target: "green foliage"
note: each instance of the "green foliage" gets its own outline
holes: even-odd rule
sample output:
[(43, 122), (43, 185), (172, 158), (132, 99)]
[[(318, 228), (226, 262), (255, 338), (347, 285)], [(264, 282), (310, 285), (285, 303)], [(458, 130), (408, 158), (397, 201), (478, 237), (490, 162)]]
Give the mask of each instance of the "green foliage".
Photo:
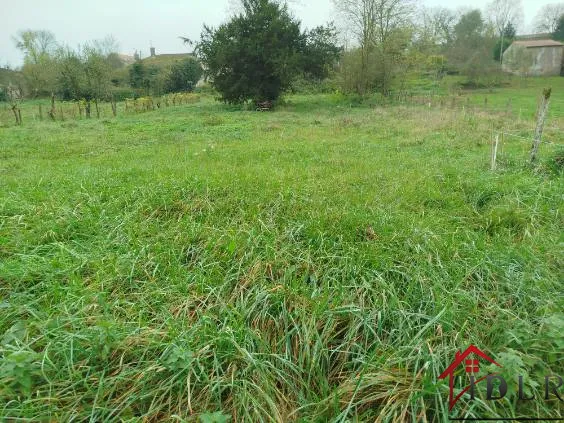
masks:
[(485, 22), (479, 9), (474, 9), (462, 15), (454, 28), (455, 39), (457, 44), (461, 45), (463, 44), (469, 48), (474, 48), (478, 47), (482, 39), (485, 25)]
[(313, 29), (305, 34), (305, 44), (303, 49), (301, 69), (307, 79), (318, 81), (322, 80), (328, 77), (332, 69), (332, 65), (334, 65), (340, 56), (342, 50), (336, 45), (337, 35), (337, 31), (334, 25), (332, 24), (326, 26), (320, 26)]
[(188, 58), (173, 64), (166, 78), (165, 85), (165, 92), (174, 92), (193, 91), (195, 86), (202, 76), (203, 72), (201, 64), (194, 58)]
[(243, 14), (234, 17), (229, 23), (222, 25), (216, 30), (205, 27), (197, 50), (205, 66), (207, 75), (211, 78), (211, 82), (221, 95), (223, 100), (230, 103), (240, 103), (249, 100), (259, 101), (277, 99), (282, 92), (289, 87), (298, 65), (301, 36), (299, 25), (289, 14), (286, 8), (268, 0), (245, 0), (243, 4), (244, 10)]
[(29, 30), (25, 30), (18, 33), (14, 40), (16, 47), (22, 51), (24, 55), (24, 63), (22, 70), (26, 83), (26, 87), (29, 94), (34, 97), (43, 96), (51, 92), (55, 82), (55, 67), (54, 55), (57, 45), (54, 35), (49, 31), (41, 30), (37, 31)]
[[(501, 38), (498, 40), (496, 42), (493, 49), (493, 57), (496, 62), (500, 61), (502, 55), (512, 43), (516, 36), (516, 29), (510, 21), (504, 29), (503, 34), (503, 39)], [(503, 42), (503, 50), (502, 47), (502, 40)]]
[(199, 415), (200, 423), (227, 423), (231, 421), (231, 417), (228, 415), (226, 415), (221, 412), (216, 412), (212, 413), (206, 413)]
[(326, 94), (333, 93), (340, 88), (337, 80), (333, 78), (329, 78), (322, 80), (316, 80), (303, 76), (295, 78), (292, 82), (291, 89), (291, 93), (314, 94), (322, 93)]
[(358, 94), (362, 96), (376, 91), (385, 96), (389, 94), (395, 84), (401, 86), (409, 71), (416, 65), (417, 57), (423, 57), (414, 53), (410, 54), (408, 48), (411, 32), (405, 28), (391, 31), (384, 42), (369, 49), (356, 48), (348, 51), (342, 56), (340, 73), (341, 79), (341, 87), (344, 92)]
[(107, 62), (109, 67), (113, 70), (117, 70), (122, 69), (125, 67), (124, 63), (117, 53), (115, 52), (111, 52), (106, 56), (106, 60)]
[(106, 56), (99, 49), (92, 47), (86, 47), (85, 50), (84, 66), (85, 82), (85, 98), (90, 98), (101, 99), (107, 97), (108, 92), (110, 85), (110, 75), (112, 70), (111, 65)]
[(300, 33), (300, 22), (290, 16), (286, 6), (270, 0), (243, 0), (243, 13), (233, 17), (231, 21), (215, 29), (205, 27), (197, 47), (198, 54), (201, 58), (211, 83), (220, 94), (223, 101), (230, 103), (242, 103), (248, 101), (276, 100), (282, 92), (290, 88), (292, 80), (300, 74), (305, 73), (313, 77), (321, 78), (327, 75), (329, 63), (334, 59), (337, 50), (331, 42), (335, 30), (331, 28), (317, 28), (307, 34)]
[(129, 69), (129, 83), (132, 88), (144, 88), (145, 84), (146, 71), (145, 66), (142, 61), (137, 61), (131, 65)]
[(10, 101), (14, 98), (14, 94), (17, 94), (16, 97), (20, 97), (24, 92), (25, 80), (24, 82), (23, 76), (20, 72), (16, 72), (0, 68), (0, 102), (6, 102)]
[(194, 364), (194, 354), (190, 351), (176, 345), (172, 345), (169, 349), (165, 354), (165, 358), (163, 360), (163, 364), (166, 369), (176, 374), (180, 372), (187, 372)]
[(88, 100), (106, 98), (113, 74), (119, 72), (123, 67), (123, 63), (115, 51), (116, 47), (115, 41), (110, 37), (103, 40), (95, 40), (76, 50), (65, 47), (58, 46), (53, 34), (48, 31), (36, 31), (28, 30), (19, 32), (14, 39), (16, 45), (24, 54), (24, 64), (21, 72), (25, 80), (27, 96), (38, 97), (46, 97), (55, 91), (63, 99), (67, 100), (84, 98)]
[(129, 69), (129, 76), (130, 86), (147, 95), (162, 95), (165, 91), (166, 75), (159, 66), (149, 64), (147, 65), (141, 61), (136, 61)]
[(41, 30), (36, 31), (32, 30), (25, 30), (20, 32), (13, 39), (17, 48), (21, 50), (24, 54), (24, 62), (30, 64), (39, 64), (44, 58), (52, 55), (57, 45), (54, 34), (51, 31)]
[(480, 10), (475, 9), (468, 12), (462, 15), (457, 23), (454, 27), (454, 40), (446, 49), (449, 71), (465, 75), (466, 79), (465, 84), (469, 87), (494, 86), (501, 75), (501, 70), (498, 62), (495, 61), (493, 55), (497, 38), (488, 28)]
[(126, 99), (136, 98), (136, 92), (134, 89), (126, 87), (111, 87), (109, 93), (110, 98), (112, 98), (116, 101), (123, 101)]
[(22, 73), (25, 79), (26, 85), (26, 90), (28, 95), (35, 98), (48, 95), (52, 92), (54, 86), (56, 63), (51, 56), (43, 55), (37, 63), (24, 63), (22, 69)]
[(8, 85), (21, 86), (24, 82), (22, 72), (8, 68), (4, 68), (0, 67), (0, 87), (7, 87)]
[(447, 69), (447, 58), (443, 55), (432, 55), (425, 58), (424, 62), (424, 69), (431, 75), (433, 79), (438, 79), (442, 78), (445, 74)]
[(106, 54), (98, 47), (94, 44), (85, 46), (81, 52), (68, 49), (59, 49), (56, 62), (56, 82), (55, 86), (58, 94), (63, 100), (75, 100), (84, 99), (88, 100), (97, 99), (104, 99), (108, 98), (111, 85), (110, 79), (112, 72), (112, 58), (113, 54)]
[(555, 175), (560, 176), (564, 175), (564, 148), (561, 147), (551, 155), (546, 162), (545, 166), (549, 172)]
[(67, 100), (80, 99), (85, 97), (85, 72), (83, 60), (77, 53), (69, 49), (60, 52), (58, 62), (58, 73), (56, 81), (57, 92), (62, 99)]
[(36, 377), (41, 375), (39, 361), (40, 357), (35, 353), (31, 351), (21, 350), (11, 352), (5, 351), (0, 357), (2, 358), (0, 366), (0, 380), (3, 380), (6, 385), (13, 389), (16, 393), (20, 393), (28, 396), (32, 391), (33, 384)]
[[(502, 43), (501, 39), (495, 43), (493, 51), (493, 58), (495, 61), (499, 61), (502, 53), (501, 50), (501, 43)], [(503, 52), (505, 52), (513, 42), (512, 39), (505, 39), (504, 37), (503, 42)]]
[(556, 40), (564, 42), (564, 14), (559, 18), (557, 26), (553, 34), (554, 41), (555, 40)]
[(504, 38), (510, 39), (511, 40), (515, 39), (516, 35), (516, 30), (513, 24), (514, 23), (509, 22), (506, 26), (503, 32)]
[(0, 381), (4, 381), (6, 385), (17, 393), (28, 395), (31, 393), (33, 384), (40, 374), (39, 354), (29, 350), (24, 347), (24, 340), (27, 335), (27, 330), (23, 321), (18, 321), (5, 331), (0, 341)]

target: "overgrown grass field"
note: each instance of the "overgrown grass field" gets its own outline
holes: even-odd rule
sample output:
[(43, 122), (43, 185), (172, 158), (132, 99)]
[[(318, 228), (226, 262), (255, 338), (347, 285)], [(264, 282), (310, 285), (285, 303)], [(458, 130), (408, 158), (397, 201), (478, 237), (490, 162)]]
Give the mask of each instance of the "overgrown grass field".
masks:
[[(474, 343), (504, 365), (503, 373), (513, 385), (518, 374), (526, 376), (527, 390), (542, 398), (544, 374), (564, 374), (563, 343), (562, 163), (564, 78), (552, 80), (554, 104), (536, 166), (527, 164), (537, 94), (521, 99), (529, 114), (499, 111), (422, 106), (353, 107), (337, 95), (291, 96), (273, 112), (260, 113), (224, 106), (206, 97), (194, 104), (99, 120), (45, 121), (0, 128), (0, 421), (148, 421), (259, 422), (448, 421), (448, 383), (437, 378), (459, 351)], [(503, 401), (462, 402), (451, 415), (482, 416), (564, 415), (560, 401), (517, 402), (514, 388)], [(495, 173), (490, 170), (491, 139), (501, 131), (524, 137), (504, 137)], [(512, 89), (490, 93), (491, 102), (505, 105)]]

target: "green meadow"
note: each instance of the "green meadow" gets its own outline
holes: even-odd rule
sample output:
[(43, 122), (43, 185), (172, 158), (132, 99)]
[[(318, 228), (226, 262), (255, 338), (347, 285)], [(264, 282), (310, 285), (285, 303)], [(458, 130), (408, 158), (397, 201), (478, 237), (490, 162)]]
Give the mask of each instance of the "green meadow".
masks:
[[(256, 112), (223, 105), (203, 94), (199, 102), (142, 113), (118, 113), (118, 118), (49, 120), (23, 117), (24, 125), (15, 127), (4, 109), (0, 135), (0, 421), (249, 422), (440, 422), (448, 420), (448, 382), (437, 379), (458, 352), (473, 343), (503, 364), (502, 373), (512, 385), (503, 401), (485, 401), (481, 390), (476, 402), (460, 401), (451, 416), (563, 416), (564, 408), (558, 399), (542, 400), (544, 374), (564, 374), (562, 357), (564, 322), (563, 200), (564, 78), (525, 81), (527, 85), (459, 93), (456, 108), (449, 99), (429, 105), (357, 103), (339, 94), (289, 95), (273, 112)], [(553, 87), (553, 99), (537, 164), (528, 163), (536, 107), (542, 86)], [(539, 401), (517, 402), (517, 375), (525, 375), (527, 394), (534, 393)], [(490, 169), (491, 140), (503, 132), (495, 172)], [(37, 102), (21, 107), (35, 113)]]

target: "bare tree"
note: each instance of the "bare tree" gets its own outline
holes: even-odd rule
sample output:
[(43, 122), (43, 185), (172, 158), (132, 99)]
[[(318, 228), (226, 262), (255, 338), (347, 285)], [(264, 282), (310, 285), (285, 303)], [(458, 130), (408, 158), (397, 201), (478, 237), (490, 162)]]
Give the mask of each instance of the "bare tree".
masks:
[(50, 31), (42, 30), (25, 30), (19, 32), (13, 39), (15, 46), (24, 53), (24, 65), (22, 68), (22, 73), (26, 81), (26, 85), (27, 91), (36, 96), (42, 93), (46, 94), (51, 91), (52, 86), (54, 82), (54, 65), (53, 60), (57, 45), (54, 35)]
[[(415, 0), (333, 0), (337, 12), (342, 18), (360, 48), (360, 72), (358, 90), (362, 95), (367, 87), (367, 74), (369, 59), (373, 52), (378, 51), (383, 59), (394, 57), (394, 52), (390, 52), (394, 37), (400, 31), (411, 24), (412, 14), (415, 8)], [(388, 83), (390, 70), (385, 60), (381, 60), (382, 70), (381, 74), (384, 80), (384, 86)]]
[(411, 0), (332, 0), (338, 12), (347, 22), (358, 43), (362, 46), (367, 46), (375, 42), (384, 43), (389, 37), (394, 30), (409, 23), (414, 7), (415, 1)]
[(360, 71), (356, 90), (363, 95), (367, 87), (367, 70), (370, 52), (375, 43), (376, 35), (376, 2), (379, 0), (334, 0), (336, 9), (348, 26), (348, 30), (352, 35), (360, 47)]
[(17, 48), (21, 50), (24, 53), (26, 62), (34, 64), (38, 64), (45, 55), (49, 55), (53, 53), (57, 47), (56, 39), (52, 32), (45, 30), (40, 30), (36, 31), (32, 30), (25, 30), (19, 32), (17, 36), (13, 37), (14, 42)]
[(111, 67), (107, 57), (106, 51), (100, 47), (100, 42), (94, 42), (84, 47), (84, 69), (85, 75), (87, 108), (89, 105), (90, 98), (94, 100), (97, 116), (99, 119), (100, 115), (98, 105), (99, 100), (103, 99), (108, 93), (110, 84)]
[(8, 100), (9, 100), (12, 111), (15, 117), (16, 125), (22, 125), (21, 111), (19, 107), (20, 104), (23, 99), (23, 95), (22, 90), (10, 84), (6, 88), (6, 92)]
[(427, 37), (435, 43), (446, 45), (451, 44), (454, 39), (454, 27), (457, 21), (457, 15), (453, 10), (442, 7), (436, 7), (432, 8), (422, 7), (416, 19), (416, 23), (422, 36)]
[(548, 4), (543, 7), (537, 14), (535, 18), (534, 23), (535, 30), (541, 32), (554, 33), (557, 29), (559, 20), (564, 14), (564, 3), (557, 3), (555, 4)]
[(115, 53), (119, 52), (119, 44), (115, 38), (111, 34), (102, 39), (92, 41), (90, 47), (98, 51), (98, 53), (104, 56), (108, 56)]
[[(494, 0), (487, 6), (487, 13), (490, 17), (491, 22), (495, 29), (499, 35), (501, 42), (502, 53), (503, 52), (504, 38), (505, 30), (510, 23), (516, 27), (521, 24), (523, 17), (523, 9), (521, 0)], [(500, 54), (500, 64), (503, 64), (503, 54)]]

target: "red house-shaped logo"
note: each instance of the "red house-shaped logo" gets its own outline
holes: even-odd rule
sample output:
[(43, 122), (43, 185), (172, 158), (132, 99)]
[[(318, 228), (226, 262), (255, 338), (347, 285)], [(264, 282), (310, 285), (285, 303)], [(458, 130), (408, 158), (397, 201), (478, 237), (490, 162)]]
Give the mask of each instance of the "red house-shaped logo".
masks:
[[(448, 375), (449, 379), (449, 410), (452, 410), (453, 407), (463, 394), (467, 392), (472, 386), (472, 384), (463, 389), (455, 398), (454, 393), (454, 372), (461, 366), (463, 366), (466, 374), (475, 377), (479, 371), (479, 357), (499, 367), (503, 367), (475, 346), (471, 345), (462, 353), (458, 350), (455, 356), (455, 360), (451, 364), (439, 377), (439, 379), (445, 379)], [(477, 383), (487, 378), (487, 376), (485, 376), (475, 380), (471, 379), (473, 384)]]

